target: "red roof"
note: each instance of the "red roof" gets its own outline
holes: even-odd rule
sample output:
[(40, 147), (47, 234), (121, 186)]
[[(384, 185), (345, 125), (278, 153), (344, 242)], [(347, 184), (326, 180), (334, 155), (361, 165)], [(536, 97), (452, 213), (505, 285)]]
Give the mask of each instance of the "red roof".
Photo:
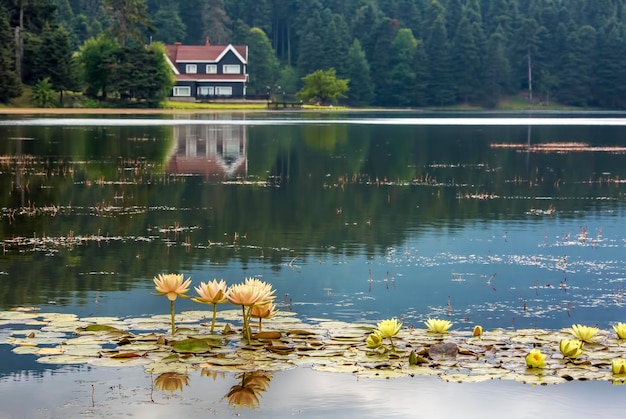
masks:
[(183, 45), (178, 43), (165, 46), (168, 56), (173, 63), (180, 62), (200, 62), (204, 61), (211, 62), (217, 62), (228, 50), (232, 51), (242, 59), (244, 63), (247, 63), (247, 46), (243, 45), (236, 45), (238, 46), (229, 45), (225, 46), (211, 45), (208, 42), (203, 45)]

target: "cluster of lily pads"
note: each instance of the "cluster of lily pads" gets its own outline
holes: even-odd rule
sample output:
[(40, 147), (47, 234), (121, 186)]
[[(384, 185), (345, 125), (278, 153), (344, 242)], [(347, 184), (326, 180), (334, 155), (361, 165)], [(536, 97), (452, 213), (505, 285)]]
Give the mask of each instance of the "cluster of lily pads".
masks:
[[(283, 370), (306, 364), (317, 370), (352, 373), (372, 377), (397, 377), (419, 375), (435, 375), (446, 381), (472, 382), (496, 379), (506, 379), (535, 384), (559, 383), (576, 379), (611, 381), (616, 384), (626, 383), (626, 323), (613, 325), (614, 333), (582, 325), (560, 330), (523, 329), (514, 331), (499, 329), (485, 331), (478, 325), (467, 331), (450, 330), (453, 323), (444, 319), (427, 319), (424, 328), (407, 327), (395, 318), (380, 321), (375, 328), (366, 323), (349, 323), (323, 319), (299, 319), (295, 313), (276, 310), (271, 285), (250, 277), (242, 283), (227, 287), (223, 280), (203, 283), (197, 288), (196, 302), (213, 305), (212, 312), (199, 310), (182, 312), (176, 316), (178, 327), (174, 327), (173, 303), (177, 297), (186, 297), (191, 282), (180, 274), (158, 275), (154, 280), (158, 295), (167, 296), (170, 302), (171, 314), (139, 318), (94, 317), (80, 318), (72, 314), (42, 313), (35, 311), (0, 311), (0, 321), (6, 336), (4, 343), (12, 345), (15, 353), (37, 355), (37, 362), (55, 364), (87, 364), (105, 366), (144, 366), (146, 373), (160, 374), (157, 387), (174, 391), (187, 384), (186, 375), (193, 371), (217, 373), (224, 372), (247, 374), (242, 389), (253, 373)], [(216, 311), (216, 305), (227, 301), (242, 307), (241, 311), (231, 309)], [(272, 320), (263, 327), (249, 324), (252, 317)]]

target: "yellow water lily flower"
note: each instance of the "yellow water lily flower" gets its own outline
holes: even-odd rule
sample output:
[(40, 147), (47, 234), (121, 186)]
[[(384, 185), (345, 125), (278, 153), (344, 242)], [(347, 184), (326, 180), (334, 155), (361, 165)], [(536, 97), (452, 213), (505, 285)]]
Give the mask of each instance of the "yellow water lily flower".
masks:
[(380, 321), (377, 325), (377, 329), (381, 336), (390, 338), (394, 336), (398, 333), (401, 328), (402, 324), (395, 318), (384, 320)]
[(175, 318), (174, 301), (178, 298), (176, 297), (188, 298), (185, 294), (188, 292), (191, 281), (191, 279), (184, 280), (184, 276), (181, 274), (160, 274), (153, 278), (156, 290), (160, 293), (153, 295), (160, 296), (167, 296), (170, 303), (171, 325), (171, 334), (175, 335)]
[(590, 343), (594, 341), (599, 330), (598, 328), (586, 326), (578, 324), (574, 324), (570, 330), (570, 331), (575, 337), (584, 342)]
[(227, 290), (227, 286), (226, 282), (222, 279), (219, 281), (215, 279), (207, 283), (201, 282), (200, 287), (194, 287), (199, 297), (193, 298), (191, 299), (195, 302), (206, 304), (219, 304), (228, 301), (226, 294)]
[(576, 358), (582, 354), (583, 341), (577, 340), (568, 340), (562, 339), (559, 344), (559, 348), (564, 357), (571, 358)]
[(482, 326), (478, 325), (476, 325), (473, 330), (473, 336), (476, 337), (481, 337), (483, 334), (483, 330)]
[(267, 302), (265, 303), (257, 304), (251, 307), (251, 315), (256, 318), (263, 319), (270, 319), (276, 315), (279, 311), (276, 306), (274, 302)]
[(617, 358), (612, 360), (612, 368), (613, 374), (626, 374), (626, 359)]
[(155, 296), (166, 296), (170, 301), (174, 301), (178, 297), (182, 297), (187, 298), (186, 293), (188, 292), (191, 281), (192, 280), (188, 278), (185, 282), (183, 274), (159, 274), (158, 276), (153, 278), (155, 284), (155, 288), (160, 293)]
[(541, 368), (545, 367), (545, 363), (546, 355), (542, 353), (539, 349), (532, 349), (527, 355), (525, 359), (528, 367), (533, 368)]
[(227, 284), (223, 279), (219, 281), (216, 279), (207, 283), (201, 282), (200, 286), (194, 288), (200, 297), (192, 298), (192, 301), (204, 304), (213, 304), (213, 312), (210, 332), (213, 333), (215, 325), (216, 315), (216, 308), (217, 304), (225, 303), (228, 299), (226, 294), (227, 292)]
[(429, 318), (424, 324), (426, 325), (429, 331), (437, 333), (445, 333), (451, 327), (453, 323), (447, 320)]
[(626, 324), (621, 322), (614, 325), (613, 324), (613, 329), (614, 329), (619, 339), (626, 339)]
[(231, 285), (228, 289), (226, 295), (229, 301), (233, 304), (242, 306), (243, 328), (243, 333), (250, 345), (251, 341), (251, 334), (249, 321), (252, 315), (252, 308), (256, 305), (270, 304), (275, 298), (274, 291), (270, 284), (259, 280), (255, 278), (246, 278), (245, 283)]
[(382, 345), (382, 340), (383, 338), (378, 330), (376, 330), (368, 336), (366, 340), (366, 344), (368, 348), (372, 349), (376, 349)]
[(268, 297), (267, 293), (262, 288), (246, 283), (234, 284), (229, 287), (227, 293), (227, 298), (232, 304), (250, 307), (262, 302), (265, 301)]

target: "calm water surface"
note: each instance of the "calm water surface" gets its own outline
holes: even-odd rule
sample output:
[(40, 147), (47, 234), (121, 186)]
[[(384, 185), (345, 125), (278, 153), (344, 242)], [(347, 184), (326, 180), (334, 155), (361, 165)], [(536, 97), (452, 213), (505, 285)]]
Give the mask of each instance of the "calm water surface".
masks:
[[(481, 324), (486, 328), (562, 328), (578, 322), (607, 329), (616, 321), (626, 321), (625, 285), (626, 119), (623, 114), (431, 114), (419, 113), (351, 114), (255, 113), (160, 117), (40, 118), (0, 119), (0, 309), (35, 305), (43, 311), (70, 312), (83, 316), (145, 316), (165, 312), (166, 304), (150, 295), (154, 274), (179, 271), (196, 283), (220, 277), (233, 284), (253, 275), (273, 284), (283, 310), (295, 311), (303, 319), (325, 318), (372, 322), (395, 316), (418, 328), (431, 316), (449, 318), (459, 330)], [(152, 381), (140, 371), (106, 371), (81, 367), (43, 367), (27, 356), (16, 356), (4, 344), (0, 348), (0, 387), (7, 403), (22, 394), (41, 393), (39, 417), (62, 416), (65, 402), (68, 414), (123, 415), (111, 406), (128, 396), (139, 410), (154, 407), (153, 398), (161, 411), (172, 408), (235, 414), (221, 398), (236, 377), (217, 378), (207, 404), (197, 404), (208, 377), (195, 377), (187, 390), (160, 401), (144, 391)], [(409, 397), (416, 391), (474, 399), (486, 385), (453, 385), (426, 378), (379, 382), (300, 370), (277, 373), (256, 414), (316, 416), (330, 410), (376, 416), (383, 411), (405, 416), (411, 405), (366, 404), (345, 411), (344, 398), (332, 398), (329, 382), (336, 381), (368, 401), (378, 392)], [(538, 398), (541, 409), (557, 409), (568, 403), (582, 404), (581, 391), (616, 398), (624, 392), (605, 383), (570, 383), (547, 389), (532, 389), (515, 383), (494, 383), (488, 391)], [(137, 389), (119, 394), (108, 393), (111, 405), (100, 399), (90, 409), (92, 385), (125, 382), (132, 376)], [(318, 380), (320, 385), (302, 385), (302, 391), (283, 401), (281, 386)], [(186, 299), (177, 303), (177, 311), (199, 308)], [(51, 389), (65, 386), (75, 395), (57, 394)], [(588, 401), (596, 411), (604, 401), (596, 396)], [(6, 408), (8, 418), (18, 411)]]

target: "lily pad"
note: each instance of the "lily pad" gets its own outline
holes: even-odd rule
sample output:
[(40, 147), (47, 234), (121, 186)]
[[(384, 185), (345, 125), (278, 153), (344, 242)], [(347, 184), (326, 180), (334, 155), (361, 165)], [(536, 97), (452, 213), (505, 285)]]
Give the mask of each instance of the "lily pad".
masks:
[(458, 347), (455, 343), (447, 342), (449, 343), (436, 344), (432, 345), (429, 349), (429, 356), (434, 360), (450, 360), (455, 359), (459, 351)]
[(176, 352), (181, 353), (196, 353), (194, 354), (202, 353), (206, 353), (210, 351), (212, 346), (206, 340), (202, 339), (185, 339), (177, 342), (172, 345), (172, 349)]

